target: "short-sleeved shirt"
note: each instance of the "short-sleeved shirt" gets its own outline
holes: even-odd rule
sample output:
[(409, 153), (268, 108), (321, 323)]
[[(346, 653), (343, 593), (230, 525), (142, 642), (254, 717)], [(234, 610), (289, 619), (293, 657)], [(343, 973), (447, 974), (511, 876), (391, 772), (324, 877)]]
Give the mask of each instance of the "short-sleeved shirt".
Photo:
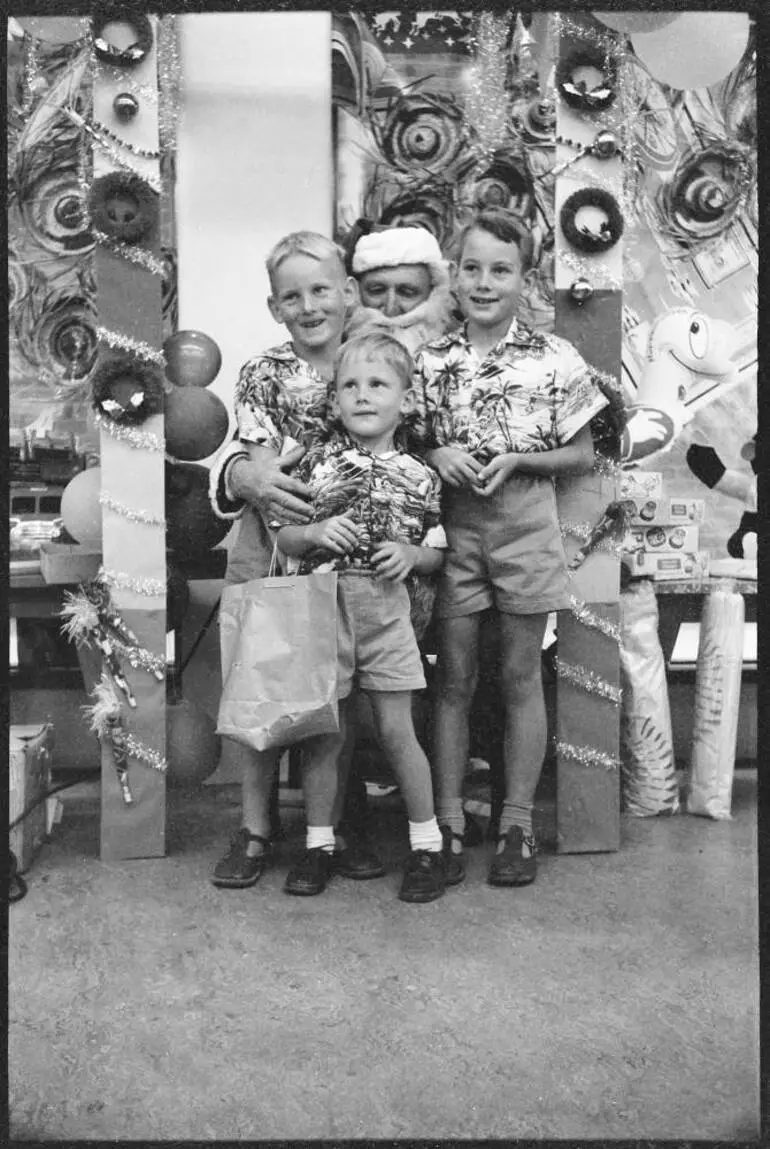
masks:
[(235, 391), (235, 410), (239, 440), (273, 448), (279, 452), (288, 437), (303, 445), (327, 433), (332, 423), (333, 385), (322, 377), (316, 369), (297, 355), (292, 343), (288, 341), (248, 360), (242, 367)]
[(500, 454), (541, 452), (563, 446), (608, 403), (594, 379), (594, 373), (570, 342), (550, 333), (534, 332), (514, 321), (503, 339), (482, 359), (471, 345), (464, 328), (427, 344), (416, 356), (416, 385), (424, 411), (428, 446), (456, 446), (484, 462)]
[(308, 485), (312, 495), (315, 522), (344, 514), (360, 526), (360, 538), (354, 551), (348, 555), (330, 557), (328, 551), (303, 557), (299, 569), (302, 574), (315, 570), (371, 571), (371, 555), (382, 544), (389, 541), (443, 548), (447, 545), (444, 532), (440, 524), (440, 500), (441, 482), (438, 475), (419, 458), (398, 449), (383, 455), (374, 455), (342, 435), (333, 440), (316, 444), (300, 462), (294, 475)]

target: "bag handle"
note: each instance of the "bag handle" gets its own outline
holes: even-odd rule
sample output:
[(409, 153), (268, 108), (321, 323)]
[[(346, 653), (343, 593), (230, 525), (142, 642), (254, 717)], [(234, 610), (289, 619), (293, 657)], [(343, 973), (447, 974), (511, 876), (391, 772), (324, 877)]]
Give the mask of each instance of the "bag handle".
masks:
[(276, 576), (276, 572), (278, 568), (278, 560), (279, 550), (276, 535), (276, 540), (274, 544), (270, 563), (267, 577), (272, 578)]

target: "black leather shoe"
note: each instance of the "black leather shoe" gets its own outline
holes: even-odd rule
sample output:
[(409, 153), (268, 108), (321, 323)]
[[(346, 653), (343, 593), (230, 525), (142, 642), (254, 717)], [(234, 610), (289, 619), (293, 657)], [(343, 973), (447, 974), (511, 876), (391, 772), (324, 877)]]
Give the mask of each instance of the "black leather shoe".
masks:
[(411, 903), (426, 903), (439, 898), (445, 893), (446, 881), (446, 868), (443, 853), (423, 850), (410, 851), (406, 864), (403, 881), (398, 895), (400, 900)]
[(368, 846), (365, 841), (352, 839), (344, 849), (335, 851), (334, 856), (334, 867), (337, 873), (354, 880), (367, 880), (385, 876), (386, 868), (378, 856)]
[(505, 840), (505, 846), (502, 852), (494, 856), (489, 872), (488, 880), (491, 885), (500, 886), (522, 886), (532, 883), (535, 879), (537, 871), (536, 844), (533, 836), (525, 834), (519, 826), (513, 826), (504, 838), (499, 838), (498, 843)]
[(446, 874), (446, 886), (452, 886), (460, 884), (465, 878), (465, 866), (462, 854), (453, 853), (452, 843), (455, 839), (463, 842), (465, 836), (454, 833), (448, 825), (440, 826), (443, 842), (442, 852), (444, 857)]
[[(247, 829), (242, 827), (235, 836), (228, 852), (215, 866), (212, 877), (213, 885), (222, 888), (246, 888), (254, 885), (262, 875), (271, 855), (272, 849), (271, 841), (259, 835), (250, 833)], [(250, 841), (259, 842), (263, 848), (262, 852), (254, 856), (247, 855), (247, 846)]]
[(290, 870), (285, 881), (284, 890), (290, 894), (308, 896), (317, 895), (324, 891), (334, 869), (334, 853), (320, 847), (306, 850), (302, 857)]

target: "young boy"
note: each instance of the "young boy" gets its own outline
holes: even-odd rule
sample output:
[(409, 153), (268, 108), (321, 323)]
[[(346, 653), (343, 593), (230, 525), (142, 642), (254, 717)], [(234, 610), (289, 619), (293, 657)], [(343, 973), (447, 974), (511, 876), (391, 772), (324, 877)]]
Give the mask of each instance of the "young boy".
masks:
[(554, 480), (558, 475), (588, 473), (594, 464), (590, 419), (608, 403), (595, 384), (590, 369), (569, 342), (550, 334), (535, 334), (515, 321), (517, 306), (531, 263), (531, 239), (517, 218), (498, 208), (481, 211), (459, 236), (453, 270), (454, 285), (465, 327), (427, 345), (417, 357), (418, 386), (422, 387), (430, 448), (425, 456), (446, 484), (443, 512), (449, 549), (439, 585), (436, 609), (439, 625), (434, 750), (438, 819), (455, 860), (461, 866), (463, 819), (461, 788), (468, 755), (468, 720), (478, 674), (479, 619), (490, 606), (498, 611), (502, 652), (502, 691), (505, 708), (504, 758), (506, 795), (489, 881), (495, 885), (523, 885), (535, 880), (536, 846), (532, 831), (532, 808), (546, 747), (546, 720), (541, 675), (541, 651), (548, 613), (568, 606), (568, 569), (558, 524)]
[(462, 876), (451, 855), (443, 850), (443, 839), (434, 814), (430, 767), (415, 735), (412, 719), (412, 692), (425, 686), (420, 656), (411, 623), (409, 598), (404, 582), (412, 572), (431, 574), (441, 567), (445, 538), (438, 521), (440, 482), (436, 473), (397, 445), (399, 426), (414, 408), (413, 362), (402, 344), (387, 334), (370, 330), (345, 342), (338, 357), (336, 373), (336, 406), (345, 435), (310, 448), (297, 471), (313, 494), (314, 516), (312, 523), (281, 527), (276, 538), (281, 551), (301, 559), (299, 571), (338, 569), (339, 645), (338, 690), (341, 733), (339, 738), (315, 739), (307, 757), (303, 781), (308, 821), (306, 854), (287, 876), (286, 891), (295, 894), (320, 894), (332, 872), (334, 843), (333, 811), (339, 786), (337, 758), (347, 719), (346, 701), (354, 683), (370, 697), (380, 743), (400, 784), (409, 819), (410, 851), (399, 895), (402, 901), (423, 903), (434, 900)]
[[(273, 542), (268, 527), (274, 523), (305, 523), (311, 519), (310, 492), (300, 480), (286, 473), (304, 453), (304, 446), (316, 436), (327, 434), (331, 412), (333, 366), (348, 311), (358, 299), (355, 281), (346, 276), (342, 254), (335, 244), (317, 233), (302, 231), (285, 236), (269, 254), (266, 264), (271, 290), (268, 305), (275, 320), (285, 325), (291, 340), (249, 360), (241, 370), (235, 396), (239, 438), (229, 447), (212, 475), (212, 500), (222, 517), (235, 519), (242, 515), (237, 539), (229, 557), (226, 582), (239, 582), (267, 574)], [(239, 888), (253, 885), (263, 873), (270, 850), (270, 798), (279, 758), (278, 752), (259, 752), (228, 739), (223, 739), (222, 762), (240, 766), (242, 779), (242, 824), (227, 854), (216, 865), (212, 880), (216, 886)], [(334, 861), (339, 871), (355, 878), (377, 877), (385, 872), (380, 862), (364, 850), (351, 845), (339, 851)], [(228, 499), (232, 483), (239, 501)], [(292, 442), (299, 445), (286, 452)]]

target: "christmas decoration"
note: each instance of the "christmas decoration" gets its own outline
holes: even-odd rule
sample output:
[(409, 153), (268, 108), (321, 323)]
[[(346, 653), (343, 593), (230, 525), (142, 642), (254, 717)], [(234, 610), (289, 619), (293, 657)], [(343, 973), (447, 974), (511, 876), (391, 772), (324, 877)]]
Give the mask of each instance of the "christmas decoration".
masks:
[(96, 412), (107, 417), (114, 423), (140, 424), (163, 409), (163, 380), (157, 368), (149, 364), (139, 363), (130, 355), (121, 354), (103, 358), (91, 375), (92, 404)]
[(193, 461), (205, 458), (213, 454), (221, 445), (227, 435), (229, 424), (228, 412), (221, 400), (212, 392), (196, 387), (173, 387), (165, 394), (165, 429), (167, 452), (177, 459)]
[(116, 422), (96, 412), (94, 419), (95, 425), (117, 440), (126, 443), (136, 449), (159, 453), (165, 453), (165, 443), (152, 433), (138, 430)]
[(583, 276), (573, 281), (570, 287), (570, 294), (572, 299), (579, 305), (583, 305), (593, 294), (593, 288), (589, 280)]
[[(560, 213), (560, 226), (566, 240), (574, 247), (581, 251), (593, 254), (607, 251), (617, 243), (623, 232), (623, 220), (617, 200), (608, 192), (600, 188), (592, 187), (585, 187), (573, 193), (565, 200)], [(597, 226), (577, 222), (578, 213), (585, 208), (596, 208), (604, 217)]]
[[(138, 5), (111, 1), (96, 5), (91, 22), (91, 34), (93, 38), (93, 49), (99, 59), (117, 67), (126, 68), (134, 68), (144, 60), (153, 45), (153, 31), (151, 22)], [(107, 26), (115, 22), (128, 25), (135, 36), (135, 41), (126, 49), (119, 49), (105, 37), (104, 32)]]
[(142, 341), (134, 339), (128, 335), (99, 326), (96, 330), (98, 338), (109, 346), (128, 352), (137, 358), (160, 366), (165, 368), (165, 358), (162, 352)]
[(127, 123), (134, 119), (138, 113), (140, 107), (138, 99), (131, 92), (122, 92), (115, 96), (112, 106), (116, 117), (121, 123)]
[(174, 384), (179, 386), (208, 387), (219, 373), (222, 361), (221, 351), (215, 341), (202, 332), (194, 330), (181, 330), (168, 337), (163, 344), (163, 349), (166, 359), (166, 377)]
[(113, 171), (93, 181), (89, 198), (89, 208), (93, 225), (116, 241), (133, 244), (145, 237), (157, 227), (158, 207), (157, 197), (147, 181), (135, 173)]
[(556, 750), (558, 754), (587, 767), (599, 767), (609, 771), (618, 771), (621, 765), (620, 760), (616, 757), (586, 746), (577, 746), (561, 740), (556, 741)]
[(67, 531), (81, 545), (98, 548), (102, 546), (102, 518), (99, 496), (101, 481), (101, 468), (92, 467), (78, 473), (67, 485), (62, 495), (60, 509), (60, 516)]
[[(606, 110), (615, 101), (617, 80), (617, 66), (612, 54), (598, 46), (593, 46), (571, 54), (561, 59), (556, 70), (556, 85), (561, 98), (571, 107), (581, 112), (588, 113)], [(600, 82), (590, 89), (586, 80), (580, 75), (598, 71), (601, 75)]]
[(677, 90), (689, 90), (712, 86), (723, 80), (739, 63), (747, 47), (749, 36), (749, 18), (747, 12), (716, 11), (712, 12), (690, 12), (682, 13), (673, 24), (655, 31), (633, 33), (631, 39), (634, 51), (656, 80)]

